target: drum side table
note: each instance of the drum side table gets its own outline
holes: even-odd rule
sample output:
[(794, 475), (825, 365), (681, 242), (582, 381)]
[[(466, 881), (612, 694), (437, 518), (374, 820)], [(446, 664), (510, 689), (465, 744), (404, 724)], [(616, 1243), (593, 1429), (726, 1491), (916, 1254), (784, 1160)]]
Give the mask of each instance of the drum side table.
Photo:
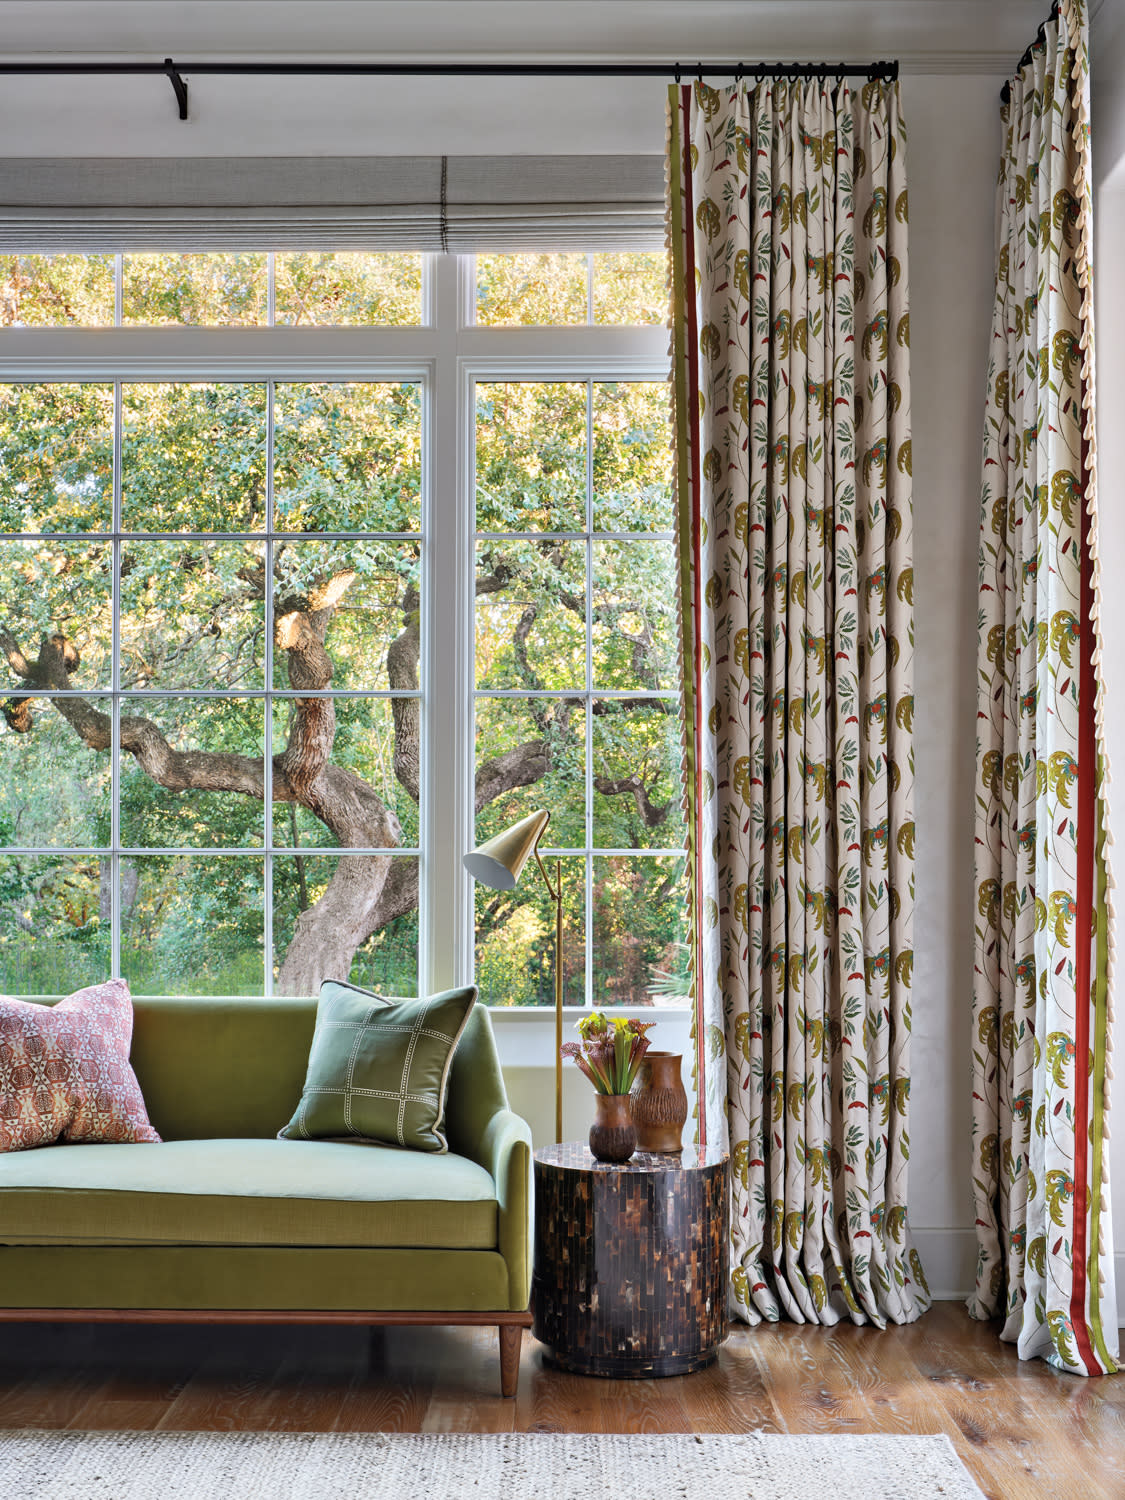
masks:
[(729, 1159), (725, 1153), (700, 1154), (687, 1147), (681, 1155), (640, 1153), (622, 1165), (598, 1162), (583, 1144), (563, 1143), (534, 1153), (535, 1223), (532, 1298), (534, 1336), (546, 1345), (551, 1359), (567, 1371), (604, 1376), (645, 1378), (686, 1374), (712, 1362), (727, 1331)]

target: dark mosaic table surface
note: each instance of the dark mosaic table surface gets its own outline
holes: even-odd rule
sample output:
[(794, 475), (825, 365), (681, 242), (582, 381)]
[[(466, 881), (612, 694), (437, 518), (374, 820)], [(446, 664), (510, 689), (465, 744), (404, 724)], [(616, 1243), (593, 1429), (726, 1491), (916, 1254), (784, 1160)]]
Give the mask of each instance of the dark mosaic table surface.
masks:
[(725, 1153), (699, 1153), (689, 1146), (680, 1154), (638, 1153), (624, 1165), (598, 1162), (583, 1143), (565, 1143), (538, 1150), (534, 1156), (535, 1220), (532, 1302), (535, 1334), (559, 1366), (578, 1373), (643, 1378), (684, 1374), (710, 1364), (727, 1332), (729, 1160)]

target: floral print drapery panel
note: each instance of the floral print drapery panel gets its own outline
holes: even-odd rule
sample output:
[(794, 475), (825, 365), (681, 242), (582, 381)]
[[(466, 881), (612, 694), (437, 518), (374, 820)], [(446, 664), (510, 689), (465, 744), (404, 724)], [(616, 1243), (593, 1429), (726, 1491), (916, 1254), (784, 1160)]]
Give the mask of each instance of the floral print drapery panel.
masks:
[(976, 923), (973, 1050), (973, 1172), (979, 1247), (973, 1316), (1006, 1318), (1002, 1337), (1017, 1343), (1021, 1357), (1044, 1356), (1057, 1367), (1085, 1375), (1112, 1371), (1117, 1359), (1105, 1141), (1109, 916), (1104, 841), (1102, 695), (1099, 646), (1086, 18), (1080, 0), (1064, 0), (1008, 89), (999, 187), (996, 295), (988, 376), (980, 537), (976, 821)]
[(913, 897), (912, 604), (905, 146), (896, 83), (785, 79), (748, 88), (673, 87), (669, 103), (669, 234), (673, 271), (673, 385), (677, 439), (676, 475), (699, 1135), (729, 1141), (733, 1167), (733, 1292), (744, 1319), (910, 1321), (930, 1300), (905, 1224)]

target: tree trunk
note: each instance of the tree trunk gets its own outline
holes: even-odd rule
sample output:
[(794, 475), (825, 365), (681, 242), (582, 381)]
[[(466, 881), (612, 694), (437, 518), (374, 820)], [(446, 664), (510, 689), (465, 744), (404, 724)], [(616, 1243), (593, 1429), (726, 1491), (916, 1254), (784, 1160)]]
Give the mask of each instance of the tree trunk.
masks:
[(355, 953), (380, 924), (376, 916), (392, 862), (391, 856), (342, 856), (330, 883), (316, 904), (300, 915), (275, 987), (281, 995), (316, 995), (324, 979), (347, 980)]

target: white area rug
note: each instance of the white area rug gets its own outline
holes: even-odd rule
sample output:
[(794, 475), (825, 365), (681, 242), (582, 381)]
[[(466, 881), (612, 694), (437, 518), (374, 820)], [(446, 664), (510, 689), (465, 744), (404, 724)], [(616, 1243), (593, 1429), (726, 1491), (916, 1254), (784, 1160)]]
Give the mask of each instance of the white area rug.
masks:
[(0, 1496), (21, 1500), (367, 1500), (623, 1500), (873, 1500), (984, 1500), (946, 1436), (760, 1436), (436, 1435), (18, 1431), (0, 1431)]

